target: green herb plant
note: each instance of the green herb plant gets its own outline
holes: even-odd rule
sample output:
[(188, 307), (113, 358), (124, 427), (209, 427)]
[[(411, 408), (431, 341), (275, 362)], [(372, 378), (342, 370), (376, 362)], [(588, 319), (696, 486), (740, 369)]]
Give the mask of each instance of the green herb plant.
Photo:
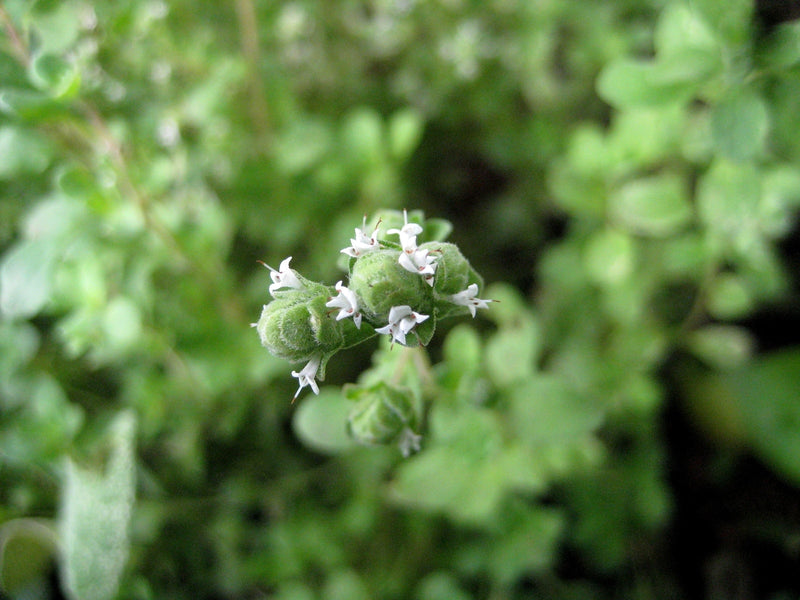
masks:
[[(607, 0), (602, 2), (421, 0), (170, 1), (2, 0), (0, 4), (0, 597), (51, 599), (497, 600), (722, 597), (730, 591), (712, 577), (731, 556), (758, 598), (797, 597), (796, 580), (763, 568), (796, 560), (795, 490), (800, 483), (800, 357), (795, 330), (780, 318), (798, 314), (797, 218), (800, 202), (800, 27), (763, 18), (764, 3), (751, 0)], [(684, 551), (687, 517), (708, 540)], [(759, 330), (765, 316), (781, 324), (777, 342)], [(695, 490), (709, 490), (711, 502), (696, 502)]]

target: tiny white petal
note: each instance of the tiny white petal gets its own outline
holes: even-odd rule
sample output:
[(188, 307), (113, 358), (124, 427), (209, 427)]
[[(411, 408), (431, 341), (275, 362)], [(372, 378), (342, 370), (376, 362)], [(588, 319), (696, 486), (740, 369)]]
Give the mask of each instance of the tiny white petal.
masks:
[[(362, 229), (355, 227), (355, 238), (351, 238), (351, 246), (343, 249), (340, 252), (356, 258), (366, 253), (380, 249), (380, 245), (377, 240), (377, 234), (380, 224), (379, 220), (370, 236), (365, 235)], [(362, 227), (366, 228), (366, 215)]]
[(388, 318), (389, 322), (386, 326), (376, 329), (376, 333), (391, 335), (393, 340), (405, 345), (406, 341), (406, 335), (413, 329), (415, 325), (424, 321), (430, 316), (414, 312), (409, 305), (400, 305), (391, 307)]
[(428, 249), (417, 249), (412, 252), (401, 252), (398, 261), (401, 266), (410, 272), (426, 276), (426, 280), (432, 285), (432, 277), (435, 273), (437, 264), (435, 257), (430, 256)]
[(319, 394), (319, 388), (316, 380), (316, 376), (320, 366), (321, 361), (321, 357), (315, 357), (310, 360), (300, 372), (292, 371), (291, 375), (298, 379), (299, 385), (298, 389), (292, 401), (294, 402), (300, 393), (303, 387), (310, 386), (312, 390), (315, 394)]
[(420, 450), (420, 445), (422, 436), (413, 432), (410, 428), (406, 427), (401, 433), (398, 440), (398, 447), (403, 457), (407, 457)]
[(400, 238), (400, 244), (404, 252), (409, 253), (415, 252), (417, 249), (416, 236), (424, 230), (418, 223), (408, 223), (407, 212), (404, 208), (404, 226), (400, 229), (393, 228), (387, 231), (388, 234), (397, 234)]
[(473, 318), (476, 316), (476, 309), (481, 308), (488, 308), (488, 303), (494, 301), (489, 299), (483, 299), (477, 298), (478, 288), (477, 284), (473, 284), (468, 285), (467, 289), (450, 296), (450, 301), (459, 305), (466, 306), (469, 310)]
[(336, 318), (336, 321), (352, 316), (357, 327), (360, 329), (361, 319), (361, 314), (359, 310), (358, 300), (354, 292), (345, 286), (339, 281), (334, 287), (339, 293), (336, 297), (332, 298), (326, 303), (326, 307), (333, 308), (339, 308), (340, 310)]
[(403, 318), (408, 316), (412, 314), (412, 310), (410, 306), (407, 305), (391, 306), (388, 318), (390, 324), (397, 323)]
[(289, 266), (292, 257), (288, 257), (280, 263), (280, 268), (277, 270), (265, 264), (270, 271), (270, 276), (273, 282), (269, 287), (270, 294), (274, 296), (274, 291), (285, 288), (303, 289), (303, 285), (298, 278), (295, 272)]

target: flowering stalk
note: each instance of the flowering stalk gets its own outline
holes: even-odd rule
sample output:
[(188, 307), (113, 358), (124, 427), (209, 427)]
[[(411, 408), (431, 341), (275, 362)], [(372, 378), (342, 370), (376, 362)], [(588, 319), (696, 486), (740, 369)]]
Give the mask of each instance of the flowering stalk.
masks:
[[(340, 280), (332, 287), (306, 279), (290, 267), (291, 256), (282, 261), (278, 270), (268, 266), (272, 282), (268, 289), (273, 300), (264, 307), (256, 326), (262, 344), (274, 355), (296, 363), (306, 363), (303, 369), (291, 372), (299, 384), (295, 399), (306, 386), (316, 394), (320, 391), (317, 381), (324, 379), (326, 362), (338, 351), (361, 342), (376, 334), (390, 336), (392, 346), (396, 343), (406, 346), (428, 345), (439, 319), (469, 312), (474, 319), (478, 309), (487, 309), (491, 300), (477, 298), (482, 280), (456, 246), (439, 240), (431, 240), (420, 244), (417, 239), (425, 233), (421, 212), (411, 216), (404, 209), (401, 224), (398, 211), (388, 211), (378, 220), (371, 234), (366, 234), (366, 218), (350, 240), (351, 245), (340, 251), (349, 257), (347, 286)], [(384, 222), (391, 226), (383, 236), (380, 225)]]

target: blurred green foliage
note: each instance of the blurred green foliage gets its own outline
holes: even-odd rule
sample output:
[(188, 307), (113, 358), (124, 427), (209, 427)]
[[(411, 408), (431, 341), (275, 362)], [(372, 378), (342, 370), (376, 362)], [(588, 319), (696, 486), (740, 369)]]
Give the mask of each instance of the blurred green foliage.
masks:
[[(747, 319), (797, 300), (796, 267), (781, 240), (793, 233), (800, 200), (800, 28), (796, 23), (764, 24), (750, 0), (612, 0), (604, 2), (421, 0), (172, 1), (6, 0), (0, 3), (0, 538), (0, 591), (11, 598), (275, 598), (279, 600), (668, 597), (686, 583), (665, 540), (681, 508), (668, 461), (682, 441), (665, 433), (665, 415), (679, 406), (698, 432), (726, 457), (754, 456), (788, 486), (800, 483), (798, 383), (800, 346), (764, 353)], [(339, 253), (365, 214), (408, 207), (454, 222), (451, 238), (491, 285), (480, 296), (499, 300), (475, 322), (442, 324), (428, 351), (373, 345), (339, 354), (318, 397), (307, 395), (292, 407), (290, 366), (266, 353), (251, 326), (268, 297), (268, 276), (257, 260), (277, 265), (288, 254), (307, 277), (332, 283), (340, 278)], [(354, 402), (341, 385), (353, 381), (368, 387), (390, 382), (412, 390), (419, 402), (422, 451), (405, 459), (395, 446), (361, 446), (347, 436), (346, 421)], [(793, 526), (775, 516), (769, 540), (790, 554)]]

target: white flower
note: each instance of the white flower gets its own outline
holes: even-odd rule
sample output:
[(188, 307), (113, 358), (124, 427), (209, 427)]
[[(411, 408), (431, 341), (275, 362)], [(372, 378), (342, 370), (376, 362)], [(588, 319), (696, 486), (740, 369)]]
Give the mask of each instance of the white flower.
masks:
[(376, 329), (376, 333), (391, 335), (393, 344), (396, 341), (404, 345), (406, 341), (406, 336), (416, 324), (420, 323), (429, 318), (429, 315), (425, 315), (415, 312), (407, 305), (391, 307), (389, 314), (389, 322), (386, 326)]
[(399, 258), (399, 264), (412, 273), (416, 273), (424, 276), (426, 281), (429, 285), (433, 286), (433, 278), (437, 264), (434, 257), (430, 255), (428, 249), (418, 249), (410, 253), (402, 252)]
[(403, 457), (406, 458), (412, 454), (419, 451), (422, 436), (413, 432), (410, 428), (406, 427), (400, 434), (398, 440), (398, 447)]
[(332, 298), (326, 303), (326, 307), (333, 308), (340, 308), (339, 312), (336, 318), (336, 321), (352, 316), (356, 327), (360, 329), (362, 316), (359, 310), (358, 300), (354, 292), (342, 284), (342, 280), (336, 283), (335, 288), (338, 293), (336, 297)]
[(402, 250), (398, 260), (399, 264), (409, 271), (423, 276), (428, 284), (433, 286), (433, 278), (437, 264), (427, 249), (419, 249), (417, 245), (416, 238), (418, 234), (422, 233), (423, 229), (419, 224), (407, 222), (407, 211), (404, 209), (404, 226), (400, 229), (391, 229), (386, 233), (393, 234), (398, 234), (400, 238), (400, 243)]
[(482, 299), (476, 298), (478, 291), (478, 285), (474, 283), (468, 286), (467, 289), (450, 296), (450, 301), (455, 304), (465, 306), (468, 308), (473, 318), (476, 316), (476, 308), (488, 308), (488, 303), (494, 301), (489, 299)]
[(310, 386), (315, 394), (319, 394), (319, 390), (318, 385), (315, 379), (321, 362), (321, 357), (315, 357), (310, 360), (300, 372), (292, 371), (291, 375), (298, 379), (299, 387), (292, 400), (293, 403), (300, 393), (303, 387)]
[(288, 288), (303, 289), (304, 285), (299, 280), (295, 272), (289, 266), (292, 257), (289, 257), (280, 263), (279, 271), (274, 269), (265, 263), (261, 263), (270, 270), (270, 275), (273, 282), (269, 287), (270, 294), (274, 296), (275, 291), (282, 288)]
[[(381, 220), (379, 220), (375, 228), (370, 236), (365, 236), (363, 229), (355, 228), (355, 238), (351, 238), (351, 246), (343, 249), (340, 252), (356, 258), (362, 255), (379, 249), (380, 246), (377, 240), (377, 233), (379, 229)], [(364, 216), (362, 228), (366, 228), (366, 216)]]
[(400, 244), (404, 253), (411, 254), (417, 250), (416, 236), (421, 233), (422, 233), (423, 229), (419, 224), (407, 222), (407, 212), (404, 208), (404, 226), (400, 229), (391, 229), (386, 232), (389, 234), (398, 234), (400, 238)]

